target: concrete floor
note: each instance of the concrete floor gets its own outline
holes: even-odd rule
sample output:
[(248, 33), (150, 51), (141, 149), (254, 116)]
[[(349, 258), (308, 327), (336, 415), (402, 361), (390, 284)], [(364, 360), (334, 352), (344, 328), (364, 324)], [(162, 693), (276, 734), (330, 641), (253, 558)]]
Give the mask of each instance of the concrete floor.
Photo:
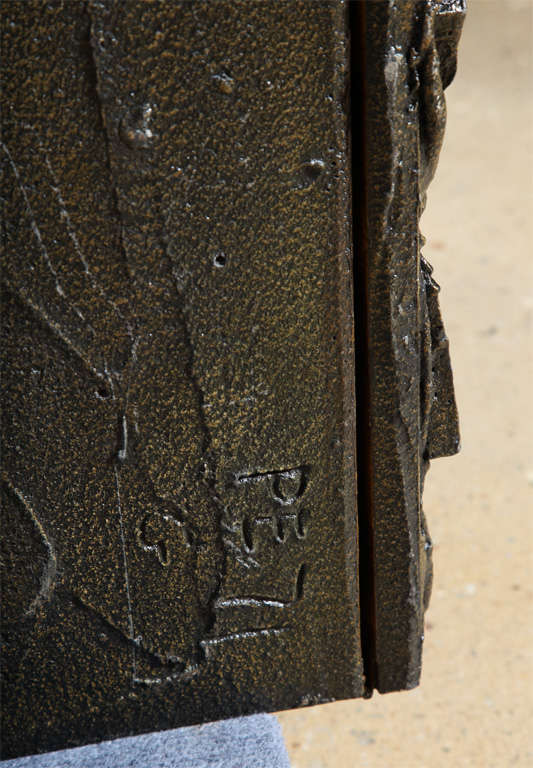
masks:
[(369, 701), (342, 702), (279, 715), (294, 768), (406, 768), (496, 768), (533, 766), (532, 729), (532, 605), (533, 417), (533, 334), (533, 94), (532, 45), (533, 2), (529, 0), (471, 0), (463, 38), (457, 79), (448, 92), (448, 132), (437, 176), (431, 189), (422, 227), (429, 240), (424, 253), (435, 268), (435, 277), (442, 287), (441, 302), (450, 340), (462, 429), (463, 452), (457, 457), (435, 461), (430, 471), (424, 501), (435, 546), (435, 583), (427, 624), (422, 686), (412, 692), (377, 696)]

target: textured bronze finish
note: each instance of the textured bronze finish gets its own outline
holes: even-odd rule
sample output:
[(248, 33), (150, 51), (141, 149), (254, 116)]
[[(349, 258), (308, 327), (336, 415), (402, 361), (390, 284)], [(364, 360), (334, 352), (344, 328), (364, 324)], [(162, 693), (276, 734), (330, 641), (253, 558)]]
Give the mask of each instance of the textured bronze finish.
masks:
[(2, 4), (3, 177), (2, 346), (4, 396), (2, 475), (3, 758), (158, 729), (410, 687), (418, 682), (424, 605), (430, 590), (430, 545), (419, 499), (428, 459), (457, 450), (457, 422), (446, 340), (430, 269), (420, 257), (419, 214), (438, 156), (444, 123), (442, 89), (452, 77), (463, 9), (461, 2), (359, 2), (282, 0), (30, 2)]
[(462, 0), (405, 0), (400, 3), (354, 3), (351, 28), (358, 30), (362, 44), (354, 52), (354, 69), (365, 90), (353, 79), (353, 95), (364, 104), (364, 115), (354, 152), (354, 171), (363, 181), (355, 190), (355, 211), (357, 291), (359, 507), (360, 511), (363, 639), (367, 688), (383, 692), (411, 688), (419, 682), (423, 633), (423, 615), (431, 590), (431, 544), (421, 504), (423, 482), (430, 458), (456, 453), (459, 446), (458, 424), (448, 351), (438, 303), (438, 287), (431, 277), (431, 269), (421, 256), (421, 239), (418, 224), (428, 185), (434, 173), (442, 141), (445, 121), (444, 88), (455, 74), (456, 52), (465, 10)]
[(6, 541), (6, 593), (3, 751), (7, 756), (143, 731), (357, 695), (362, 693), (356, 547), (354, 376), (350, 216), (344, 102), (346, 67), (345, 9), (338, 3), (272, 3), (229, 2), (9, 3), (2, 5), (4, 124), (3, 128), (6, 211), (3, 317), (5, 411), (3, 465)]

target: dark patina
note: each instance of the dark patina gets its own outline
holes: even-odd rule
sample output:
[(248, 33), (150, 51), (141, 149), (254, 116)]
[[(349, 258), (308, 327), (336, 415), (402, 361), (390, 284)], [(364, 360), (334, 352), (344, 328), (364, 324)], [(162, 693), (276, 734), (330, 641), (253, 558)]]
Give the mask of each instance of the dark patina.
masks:
[(424, 603), (430, 587), (430, 544), (419, 500), (428, 459), (457, 449), (457, 423), (446, 341), (431, 270), (420, 257), (419, 214), (437, 160), (444, 122), (442, 89), (452, 77), (463, 8), (460, 2), (365, 3), (236, 0), (215, 2), (32, 2), (2, 4), (3, 178), (2, 338), (3, 378), (2, 530), (3, 758), (248, 713), (288, 708), (410, 687), (418, 682)]

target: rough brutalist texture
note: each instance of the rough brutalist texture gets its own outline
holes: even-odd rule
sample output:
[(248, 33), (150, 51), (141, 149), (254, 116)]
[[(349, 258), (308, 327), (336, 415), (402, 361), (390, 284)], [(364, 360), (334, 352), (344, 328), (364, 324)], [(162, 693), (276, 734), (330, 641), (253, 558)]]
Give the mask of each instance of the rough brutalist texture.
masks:
[(446, 335), (443, 329), (438, 302), (438, 288), (422, 256), (418, 224), (428, 185), (434, 174), (442, 142), (446, 115), (443, 91), (455, 74), (457, 45), (466, 9), (462, 0), (404, 0), (400, 2), (357, 3), (355, 23), (365, 41), (354, 61), (365, 88), (363, 126), (354, 156), (365, 182), (356, 190), (355, 229), (360, 238), (359, 260), (356, 240), (358, 327), (358, 453), (361, 529), (363, 639), (367, 686), (383, 692), (416, 686), (420, 676), (424, 610), (431, 591), (431, 544), (421, 505), (423, 481), (430, 459), (455, 453), (459, 446), (458, 424)]
[[(419, 217), (438, 156), (444, 125), (443, 88), (453, 77), (463, 3), (410, 0), (346, 4), (339, 1), (89, 2), (5, 3), (2, 7), (4, 121), (2, 143), (5, 208), (2, 311), (5, 408), (3, 418), (3, 755), (7, 757), (255, 712), (287, 708), (413, 686), (419, 679), (424, 609), (431, 587), (430, 543), (420, 503), (428, 460), (458, 449), (457, 421), (446, 339), (438, 307), (438, 287), (420, 253)], [(357, 374), (358, 505), (356, 501), (355, 370)]]
[(360, 648), (356, 535), (353, 305), (350, 215), (346, 142), (346, 28), (344, 4), (295, 2), (92, 2), (2, 4), (5, 216), (2, 313), (4, 374), (3, 467), (5, 570), (3, 752), (5, 757), (237, 715), (361, 695), (363, 684)]

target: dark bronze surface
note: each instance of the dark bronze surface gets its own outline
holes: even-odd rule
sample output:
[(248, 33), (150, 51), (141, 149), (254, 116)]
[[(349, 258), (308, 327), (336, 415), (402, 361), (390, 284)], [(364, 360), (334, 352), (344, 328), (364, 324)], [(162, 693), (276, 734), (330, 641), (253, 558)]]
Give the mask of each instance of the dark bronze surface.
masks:
[[(2, 275), (3, 442), (2, 471), (3, 758), (253, 712), (294, 707), (416, 685), (419, 673), (424, 604), (430, 589), (429, 541), (419, 500), (428, 459), (457, 450), (457, 423), (446, 340), (430, 269), (421, 258), (418, 219), (438, 155), (444, 123), (442, 89), (453, 76), (462, 9), (461, 2), (342, 3), (336, 0), (112, 2), (4, 2), (2, 5), (2, 148), (4, 217)], [(355, 371), (357, 375), (357, 479)]]
[(362, 624), (367, 688), (386, 692), (416, 686), (420, 675), (424, 609), (431, 593), (431, 543), (421, 505), (423, 482), (430, 458), (456, 453), (459, 446), (458, 424), (448, 351), (438, 303), (438, 288), (422, 255), (419, 219), (440, 152), (446, 116), (443, 91), (455, 74), (457, 45), (466, 9), (462, 0), (405, 0), (397, 3), (373, 2), (352, 5), (352, 29), (359, 31), (360, 47), (353, 52), (352, 94), (364, 105), (364, 114), (354, 147), (354, 174), (363, 181), (353, 189), (355, 196), (358, 443)]
[(344, 103), (346, 68), (344, 8), (338, 3), (229, 3), (7, 3), (2, 6), (4, 125), (5, 260), (3, 270), (4, 452), (6, 603), (3, 749), (6, 757), (136, 732), (362, 694), (356, 542), (354, 380), (350, 216)]

